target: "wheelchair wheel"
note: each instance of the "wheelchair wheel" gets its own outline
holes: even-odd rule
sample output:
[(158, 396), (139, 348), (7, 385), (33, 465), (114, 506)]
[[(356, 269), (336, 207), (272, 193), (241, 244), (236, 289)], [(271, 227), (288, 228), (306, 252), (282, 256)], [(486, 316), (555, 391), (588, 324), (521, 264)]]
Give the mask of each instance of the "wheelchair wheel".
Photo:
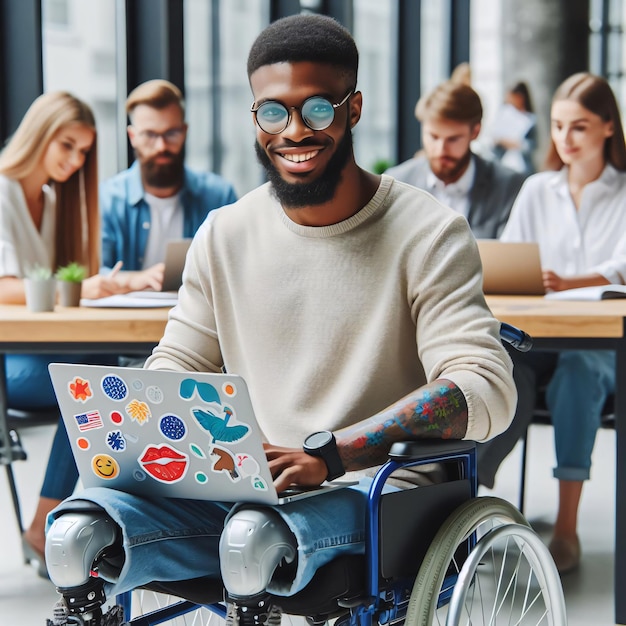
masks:
[(518, 510), (509, 503), (498, 498), (484, 497), (471, 500), (457, 509), (440, 528), (426, 555), (416, 578), (407, 610), (406, 626), (446, 626), (507, 624), (557, 626), (566, 624), (564, 599), (559, 576), (548, 550)]

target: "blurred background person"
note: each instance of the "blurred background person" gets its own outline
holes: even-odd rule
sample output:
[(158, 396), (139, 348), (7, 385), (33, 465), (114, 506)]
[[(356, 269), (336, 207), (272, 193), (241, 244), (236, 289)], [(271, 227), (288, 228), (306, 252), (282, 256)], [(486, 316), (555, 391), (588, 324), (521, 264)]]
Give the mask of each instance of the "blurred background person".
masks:
[(168, 240), (191, 238), (211, 210), (234, 202), (237, 198), (232, 184), (213, 172), (196, 171), (184, 165), (184, 152), (187, 133), (184, 100), (181, 92), (172, 82), (156, 79), (142, 83), (130, 92), (126, 102), (126, 111), (130, 122), (127, 129), (129, 140), (134, 150), (136, 159), (130, 167), (102, 183), (100, 190), (100, 208), (102, 215), (102, 264), (110, 269), (121, 260), (123, 269), (117, 277), (135, 290), (148, 286), (158, 292), (162, 286), (166, 244)]
[(536, 119), (528, 85), (522, 81), (512, 86), (506, 93), (505, 102), (497, 114), (490, 131), (493, 154), (504, 165), (516, 171), (529, 175), (535, 172), (534, 161), (534, 154), (537, 147), (537, 130)]
[(480, 96), (468, 85), (450, 80), (441, 84), (418, 101), (416, 108), (416, 117), (421, 123), (423, 149), (414, 157), (389, 169), (385, 172), (399, 180), (428, 191), (444, 204), (465, 215), (476, 238), (497, 238), (503, 230), (516, 196), (526, 176), (492, 161), (487, 160), (472, 151), (471, 144), (480, 134), (483, 111)]

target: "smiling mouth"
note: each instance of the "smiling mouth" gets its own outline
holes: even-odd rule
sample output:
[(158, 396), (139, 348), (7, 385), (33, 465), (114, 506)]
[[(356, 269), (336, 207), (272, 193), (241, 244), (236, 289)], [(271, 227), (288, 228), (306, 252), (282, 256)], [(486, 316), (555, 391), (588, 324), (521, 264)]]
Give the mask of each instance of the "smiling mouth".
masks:
[(319, 149), (308, 152), (295, 154), (293, 153), (279, 153), (282, 158), (291, 162), (297, 163), (301, 163), (312, 159), (319, 154), (320, 150)]

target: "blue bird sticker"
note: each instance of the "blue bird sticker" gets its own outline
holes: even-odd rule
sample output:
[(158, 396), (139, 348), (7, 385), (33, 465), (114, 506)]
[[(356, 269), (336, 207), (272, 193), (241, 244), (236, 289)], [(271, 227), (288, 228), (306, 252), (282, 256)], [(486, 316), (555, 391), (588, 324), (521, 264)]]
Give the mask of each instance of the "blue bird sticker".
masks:
[(208, 410), (196, 408), (192, 410), (192, 414), (199, 425), (211, 435), (212, 439), (212, 443), (220, 442), (231, 443), (238, 441), (246, 437), (249, 432), (249, 426), (243, 424), (229, 425), (229, 422), (233, 415), (233, 411), (228, 407), (223, 407), (224, 416), (219, 416)]

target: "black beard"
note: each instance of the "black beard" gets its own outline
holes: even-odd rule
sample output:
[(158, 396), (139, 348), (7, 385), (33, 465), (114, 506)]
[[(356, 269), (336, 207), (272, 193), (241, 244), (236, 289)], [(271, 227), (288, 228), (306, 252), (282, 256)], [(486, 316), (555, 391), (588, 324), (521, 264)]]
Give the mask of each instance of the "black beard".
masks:
[(264, 149), (255, 140), (255, 150), (259, 161), (265, 170), (274, 194), (282, 205), (287, 208), (299, 208), (324, 204), (332, 200), (341, 179), (343, 170), (352, 153), (353, 143), (351, 129), (347, 127), (345, 134), (337, 146), (337, 149), (329, 161), (323, 173), (311, 182), (295, 183), (286, 182), (272, 163)]
[(156, 156), (169, 155), (172, 159), (171, 163), (164, 164), (154, 162), (154, 157), (140, 161), (140, 166), (143, 180), (146, 185), (156, 188), (169, 188), (182, 185), (184, 178), (184, 156), (182, 150), (177, 154), (167, 151)]

